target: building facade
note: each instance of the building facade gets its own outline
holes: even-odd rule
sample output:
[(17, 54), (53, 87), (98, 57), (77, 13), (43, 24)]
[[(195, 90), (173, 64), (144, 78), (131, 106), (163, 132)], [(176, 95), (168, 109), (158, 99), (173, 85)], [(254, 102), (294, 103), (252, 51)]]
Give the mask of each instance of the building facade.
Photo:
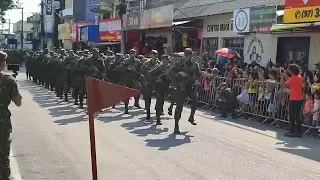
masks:
[(30, 39), (30, 34), (33, 34), (33, 27), (32, 23), (28, 23), (27, 21), (23, 21), (23, 23), (21, 20), (13, 24), (13, 32), (15, 35), (16, 40), (17, 38), (17, 48), (19, 49), (23, 48), (24, 45), (22, 45), (21, 40), (22, 22), (23, 24), (23, 44), (32, 44), (32, 41), (31, 43), (28, 41), (26, 40), (31, 40), (27, 38), (29, 37)]

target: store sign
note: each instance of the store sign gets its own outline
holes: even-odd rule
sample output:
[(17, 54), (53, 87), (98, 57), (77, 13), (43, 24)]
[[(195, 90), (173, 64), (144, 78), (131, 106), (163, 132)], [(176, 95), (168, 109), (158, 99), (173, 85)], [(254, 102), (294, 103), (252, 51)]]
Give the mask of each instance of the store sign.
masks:
[(246, 9), (238, 9), (233, 12), (233, 31), (238, 33), (242, 33), (249, 32), (250, 18), (250, 9), (248, 8)]
[(276, 11), (277, 11), (275, 6), (270, 6), (272, 7), (259, 7), (251, 8), (250, 11), (250, 32), (269, 32), (273, 24), (274, 24), (277, 22), (277, 18)]
[(59, 24), (58, 27), (58, 39), (61, 40), (67, 40), (71, 39), (70, 24), (68, 23), (64, 23), (66, 24)]
[(123, 29), (126, 30), (135, 30), (139, 29), (140, 26), (141, 16), (140, 12), (133, 12), (135, 13), (125, 14), (123, 16)]
[(233, 27), (231, 23), (230, 22), (228, 23), (220, 24), (208, 25), (207, 27), (207, 31), (210, 32), (226, 31), (232, 31), (233, 29)]
[(320, 1), (318, 0), (286, 0), (285, 8), (284, 13), (284, 23), (299, 23), (312, 22), (316, 22), (320, 21)]
[(46, 2), (45, 1), (46, 11), (46, 15), (52, 15), (53, 10), (52, 9), (52, 1), (54, 0), (45, 0)]
[(79, 33), (80, 35), (80, 27), (83, 26), (91, 25), (94, 23), (90, 22), (75, 22), (77, 23), (72, 22), (71, 25), (71, 42), (79, 42), (80, 38)]
[(88, 26), (83, 26), (81, 27), (80, 28), (80, 41), (88, 41)]
[(171, 27), (173, 22), (173, 5), (169, 5), (167, 6), (162, 7), (151, 9), (150, 9), (143, 11), (141, 19), (141, 25), (140, 29), (162, 28), (165, 27)]
[(259, 38), (254, 36), (250, 41), (248, 44), (247, 51), (246, 53), (250, 56), (249, 57), (250, 62), (248, 63), (254, 62), (258, 63), (261, 62), (263, 56), (265, 51), (264, 48), (264, 46), (262, 40)]
[(119, 18), (112, 18), (114, 19), (110, 19), (102, 20), (99, 24), (99, 41), (120, 41), (121, 39), (121, 19)]

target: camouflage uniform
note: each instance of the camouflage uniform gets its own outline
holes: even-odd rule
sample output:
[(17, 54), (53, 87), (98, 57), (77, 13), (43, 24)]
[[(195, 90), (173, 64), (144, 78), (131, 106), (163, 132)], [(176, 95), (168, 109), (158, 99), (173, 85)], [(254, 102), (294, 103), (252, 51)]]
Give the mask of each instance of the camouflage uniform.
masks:
[(162, 63), (150, 71), (150, 76), (156, 77), (156, 83), (157, 87), (156, 94), (156, 105), (155, 110), (156, 108), (156, 113), (157, 125), (161, 125), (160, 117), (163, 112), (163, 107), (165, 99), (165, 95), (168, 93), (170, 82), (169, 74), (168, 70), (170, 70), (169, 57), (168, 55), (164, 55), (161, 57)]
[(147, 119), (150, 119), (150, 112), (151, 100), (153, 92), (153, 91), (155, 88), (155, 84), (156, 76), (153, 75), (155, 74), (150, 74), (150, 71), (156, 67), (160, 65), (160, 62), (156, 57), (158, 53), (154, 50), (150, 53), (154, 56), (153, 58), (148, 60), (142, 65), (141, 70), (141, 74), (142, 74), (144, 78), (142, 81), (142, 89), (143, 95), (145, 102), (145, 109), (147, 112)]
[[(171, 76), (177, 81), (176, 84), (176, 91), (175, 98), (177, 105), (175, 111), (174, 120), (175, 118), (175, 125), (174, 132), (176, 133), (180, 133), (179, 128), (179, 121), (181, 117), (182, 112), (185, 99), (188, 95), (191, 99), (191, 113), (188, 121), (193, 125), (197, 125), (194, 119), (194, 115), (197, 107), (197, 101), (198, 103), (197, 97), (195, 81), (201, 76), (201, 72), (199, 66), (196, 62), (192, 61), (191, 58), (192, 51), (190, 48), (186, 48), (185, 52), (185, 56), (188, 56), (181, 61), (174, 64), (170, 71)], [(181, 74), (180, 72), (186, 73), (186, 77)]]
[(9, 105), (12, 99), (17, 97), (21, 98), (16, 82), (12, 76), (3, 74), (0, 71), (0, 179), (3, 180), (9, 180), (10, 178), (10, 164), (9, 160), (10, 150), (10, 145), (11, 141), (10, 138), (10, 134), (12, 131), (11, 122), (10, 118), (11, 114), (8, 108)]
[[(137, 89), (139, 88), (139, 84), (138, 82), (139, 78), (141, 75), (139, 71), (141, 66), (140, 61), (136, 58), (134, 57), (136, 52), (135, 51), (133, 48), (131, 51), (130, 49), (131, 57), (124, 59), (119, 68), (122, 69), (122, 80), (121, 84), (130, 88), (134, 88)], [(134, 106), (138, 108), (140, 108), (139, 102), (140, 94), (139, 95), (135, 97), (135, 102)], [(128, 109), (129, 99), (128, 99), (124, 101), (125, 107), (125, 114), (128, 114)]]

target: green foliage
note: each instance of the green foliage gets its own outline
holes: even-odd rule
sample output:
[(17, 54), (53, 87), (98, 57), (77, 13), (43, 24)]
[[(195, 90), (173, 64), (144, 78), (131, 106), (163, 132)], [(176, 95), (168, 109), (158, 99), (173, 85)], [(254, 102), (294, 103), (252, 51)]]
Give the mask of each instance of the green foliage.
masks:
[(4, 18), (6, 11), (19, 7), (19, 0), (0, 0), (0, 19), (2, 23), (5, 23), (5, 18)]

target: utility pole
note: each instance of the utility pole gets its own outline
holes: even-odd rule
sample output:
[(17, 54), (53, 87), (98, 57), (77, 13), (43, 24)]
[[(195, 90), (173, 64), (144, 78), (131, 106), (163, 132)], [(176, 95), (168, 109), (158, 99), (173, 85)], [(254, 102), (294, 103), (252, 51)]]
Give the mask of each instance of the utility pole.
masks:
[(8, 32), (9, 30), (8, 34), (11, 34), (11, 20), (9, 18), (8, 23)]
[(123, 27), (124, 27), (123, 20), (123, 14), (126, 14), (126, 8), (125, 1), (123, 0), (121, 0), (119, 7), (119, 13), (121, 20), (121, 25), (122, 23), (121, 30), (122, 28), (121, 33), (121, 52), (122, 54), (126, 54), (126, 36), (127, 38), (126, 34), (127, 36), (126, 32)]
[(41, 22), (40, 27), (41, 31), (40, 34), (40, 38), (42, 49), (43, 51), (46, 47), (45, 46), (44, 40), (45, 42), (45, 34), (44, 19), (44, 0), (41, 0), (41, 15), (40, 24)]
[(23, 49), (24, 39), (24, 9), (22, 8), (21, 7), (22, 13), (21, 28), (21, 49)]

